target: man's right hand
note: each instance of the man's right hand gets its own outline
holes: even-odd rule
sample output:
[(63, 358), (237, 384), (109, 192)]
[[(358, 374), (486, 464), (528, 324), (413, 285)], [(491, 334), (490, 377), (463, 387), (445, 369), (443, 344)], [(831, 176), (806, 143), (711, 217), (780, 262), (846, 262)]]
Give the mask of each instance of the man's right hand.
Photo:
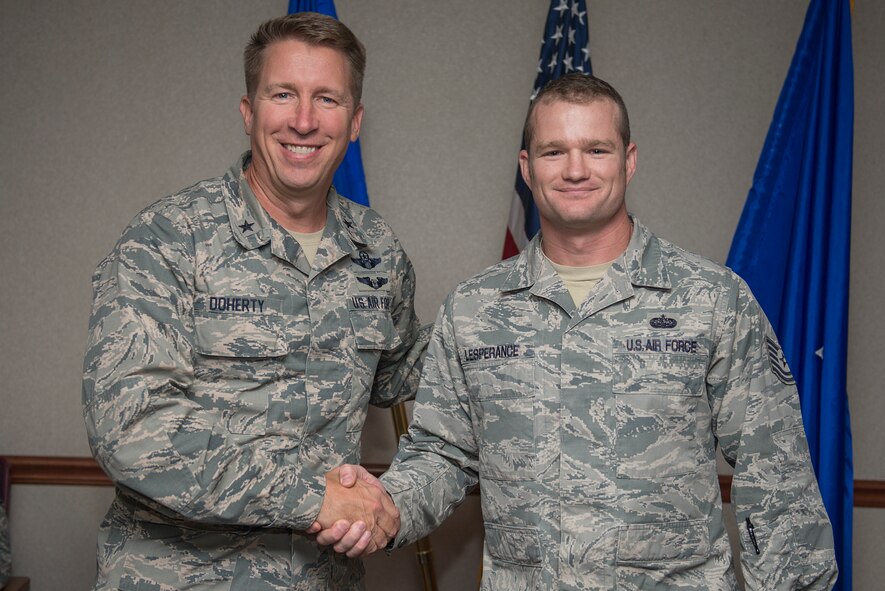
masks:
[(332, 545), (335, 552), (344, 553), (351, 558), (370, 554), (383, 547), (395, 536), (399, 528), (399, 512), (379, 481), (361, 466), (344, 465), (326, 474), (326, 492), (319, 516), (308, 532), (317, 534), (317, 541), (322, 545)]

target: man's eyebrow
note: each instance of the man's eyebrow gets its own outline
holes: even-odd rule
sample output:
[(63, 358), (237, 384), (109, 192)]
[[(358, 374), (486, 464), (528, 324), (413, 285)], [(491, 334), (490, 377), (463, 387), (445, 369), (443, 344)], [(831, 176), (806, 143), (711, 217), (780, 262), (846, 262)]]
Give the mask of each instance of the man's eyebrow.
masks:
[(605, 147), (603, 148), (615, 149), (617, 146), (615, 142), (609, 140), (593, 139), (587, 139), (582, 142), (582, 146), (586, 148)]
[(270, 93), (279, 90), (296, 91), (293, 85), (286, 83), (269, 83), (261, 89), (266, 93)]
[[(335, 98), (340, 102), (344, 104), (349, 103), (351, 98), (348, 92), (344, 92), (328, 87), (320, 87), (314, 90), (314, 94), (318, 94), (329, 95)], [(270, 94), (278, 90), (283, 90), (295, 93), (297, 94), (298, 90), (296, 85), (286, 82), (282, 82), (278, 83), (269, 83), (264, 89), (265, 93)]]
[[(580, 146), (584, 149), (600, 147), (607, 148), (614, 150), (618, 145), (614, 142), (609, 140), (593, 139), (589, 139), (580, 140)], [(540, 151), (551, 149), (562, 149), (565, 143), (560, 140), (552, 140), (537, 144), (534, 149)]]
[(538, 151), (545, 151), (551, 149), (558, 149), (562, 147), (562, 142), (555, 140), (551, 140), (553, 141), (548, 141), (537, 144), (534, 149)]

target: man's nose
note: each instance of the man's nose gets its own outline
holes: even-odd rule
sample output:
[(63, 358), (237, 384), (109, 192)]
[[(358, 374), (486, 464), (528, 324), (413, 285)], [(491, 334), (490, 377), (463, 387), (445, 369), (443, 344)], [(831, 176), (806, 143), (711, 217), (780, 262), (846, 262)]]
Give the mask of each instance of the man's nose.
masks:
[(315, 130), (317, 126), (316, 108), (312, 101), (297, 101), (293, 108), (289, 123), (290, 127), (301, 135), (306, 135)]
[(574, 181), (587, 179), (590, 175), (590, 167), (585, 154), (581, 153), (569, 153), (567, 156), (566, 165), (562, 175), (565, 179)]

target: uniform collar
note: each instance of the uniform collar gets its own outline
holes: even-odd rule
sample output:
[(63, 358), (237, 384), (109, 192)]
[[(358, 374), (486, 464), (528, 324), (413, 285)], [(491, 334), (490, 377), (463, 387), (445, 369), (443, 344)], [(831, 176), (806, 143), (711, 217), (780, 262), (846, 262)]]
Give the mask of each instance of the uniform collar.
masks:
[(223, 178), (226, 188), (224, 197), (232, 232), (237, 241), (246, 249), (255, 249), (270, 242), (272, 225), (270, 218), (261, 206), (248, 183), (245, 176), (245, 171), (251, 162), (251, 151), (246, 151), (228, 171)]
[(346, 255), (354, 254), (359, 248), (370, 245), (370, 238), (356, 221), (353, 215), (354, 211), (349, 206), (350, 202), (338, 194), (333, 185), (329, 191), (327, 199), (327, 220), (323, 238), (317, 252), (317, 260), (315, 264), (318, 268), (325, 268)]
[[(635, 216), (630, 216), (633, 227), (631, 238), (625, 251), (613, 264), (607, 275), (617, 274), (627, 281), (614, 282), (636, 286), (667, 289), (671, 287), (667, 265), (667, 255), (663, 250), (659, 239)], [(503, 283), (502, 291), (511, 291), (529, 288), (538, 295), (543, 295), (553, 289), (551, 271), (555, 276), (555, 271), (546, 260), (541, 249), (541, 236), (539, 232), (530, 242), (524, 251), (520, 253)]]
[(667, 267), (667, 255), (664, 251), (660, 240), (636, 217), (632, 215), (630, 217), (633, 224), (633, 232), (627, 248), (619, 262), (622, 262), (624, 271), (629, 277), (631, 283), (635, 286), (669, 289), (671, 284)]
[[(245, 171), (251, 163), (251, 151), (246, 151), (229, 170), (224, 178), (227, 189), (225, 199), (232, 232), (237, 241), (246, 249), (258, 248), (271, 242), (274, 233), (279, 232), (281, 237), (287, 235), (286, 231), (270, 217), (260, 204), (245, 177)], [(338, 195), (334, 187), (330, 187), (327, 197), (327, 221), (321, 246), (327, 247), (322, 260), (333, 261), (370, 243), (364, 230), (354, 221), (352, 209), (346, 205), (346, 200)]]

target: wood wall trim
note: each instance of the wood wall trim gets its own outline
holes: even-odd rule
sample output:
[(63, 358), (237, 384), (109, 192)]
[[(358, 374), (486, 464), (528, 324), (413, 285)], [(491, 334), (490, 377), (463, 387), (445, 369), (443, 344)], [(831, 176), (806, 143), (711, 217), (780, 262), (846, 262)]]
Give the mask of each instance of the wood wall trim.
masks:
[(11, 484), (66, 485), (111, 486), (112, 483), (92, 457), (21, 456), (4, 456), (10, 464), (11, 472)]
[[(93, 458), (87, 457), (19, 456), (5, 456), (11, 467), (11, 484), (112, 486), (112, 483), (97, 464)], [(854, 507), (885, 508), (885, 481), (877, 480), (854, 480)], [(719, 479), (723, 502), (730, 503), (731, 476), (720, 474)], [(371, 473), (378, 476), (387, 468), (387, 464), (363, 464)]]
[(885, 508), (885, 481), (875, 480), (854, 480), (854, 507), (864, 507)]

